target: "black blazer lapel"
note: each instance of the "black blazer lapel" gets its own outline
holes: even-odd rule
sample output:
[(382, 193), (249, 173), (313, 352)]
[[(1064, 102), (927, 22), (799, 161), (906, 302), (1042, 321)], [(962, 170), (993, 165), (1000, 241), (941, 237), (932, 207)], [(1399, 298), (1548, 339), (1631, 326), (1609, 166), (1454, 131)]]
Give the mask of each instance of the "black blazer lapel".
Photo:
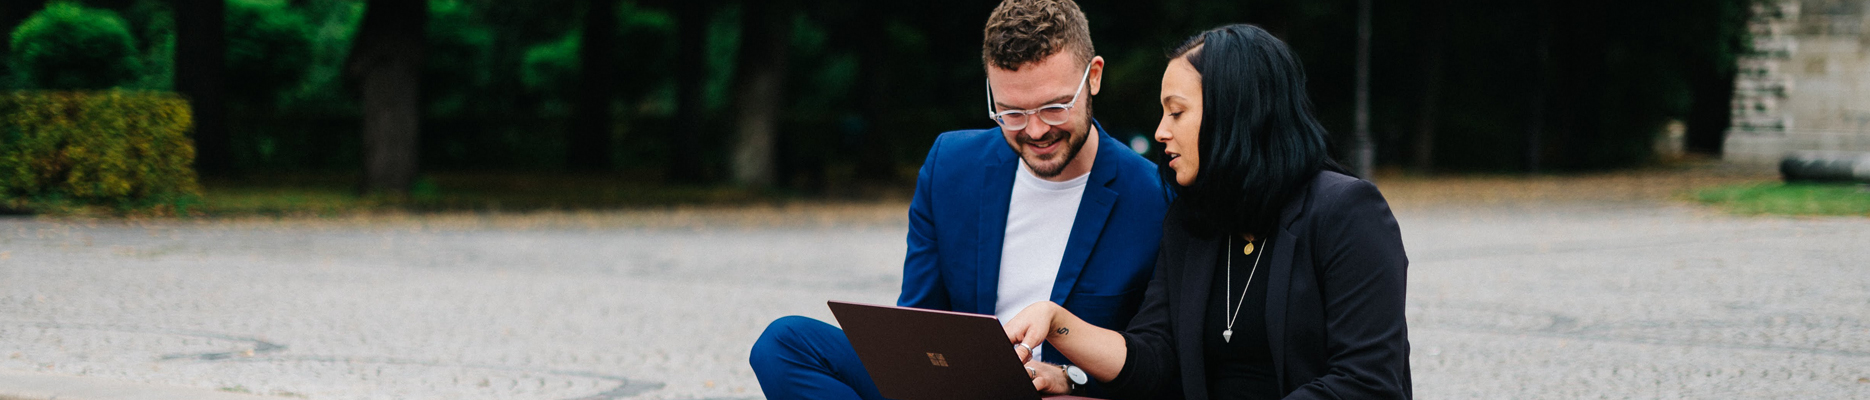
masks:
[[(1180, 305), (1172, 304), (1171, 308), (1176, 314), (1172, 325), (1176, 342), (1182, 345), (1175, 352), (1180, 355), (1184, 381), (1195, 382), (1205, 382), (1205, 361), (1201, 346), (1209, 289), (1217, 258), (1216, 250), (1220, 250), (1220, 238), (1210, 237), (1199, 237), (1191, 235), (1185, 245), (1179, 249), (1185, 253), (1181, 282), (1169, 286), (1182, 291), (1176, 298)], [(1192, 398), (1205, 398), (1194, 393), (1186, 393)], [(1193, 388), (1190, 390), (1205, 390), (1205, 388)]]
[(1294, 251), (1298, 241), (1296, 236), (1290, 231), (1290, 227), (1303, 211), (1303, 206), (1309, 199), (1310, 186), (1301, 188), (1293, 194), (1282, 209), (1281, 216), (1273, 242), (1269, 244), (1272, 257), (1269, 271), (1265, 314), (1268, 343), (1281, 391), (1285, 391), (1285, 336), (1288, 301), (1292, 282)]

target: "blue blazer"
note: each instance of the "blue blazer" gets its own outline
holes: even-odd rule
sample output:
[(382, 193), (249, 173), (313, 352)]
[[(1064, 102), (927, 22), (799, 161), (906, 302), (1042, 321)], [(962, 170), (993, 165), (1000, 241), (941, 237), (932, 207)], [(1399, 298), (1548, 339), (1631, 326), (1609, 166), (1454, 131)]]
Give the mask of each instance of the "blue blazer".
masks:
[[(998, 128), (945, 132), (937, 138), (920, 170), (909, 214), (909, 230), (899, 306), (992, 315), (996, 304), (1001, 252), (1018, 159)], [(1123, 330), (1137, 310), (1152, 274), (1170, 194), (1163, 189), (1155, 165), (1097, 128), (1098, 149), (1050, 298), (1087, 322), (1113, 330)], [(1044, 358), (1053, 362), (1068, 361), (1047, 346)]]

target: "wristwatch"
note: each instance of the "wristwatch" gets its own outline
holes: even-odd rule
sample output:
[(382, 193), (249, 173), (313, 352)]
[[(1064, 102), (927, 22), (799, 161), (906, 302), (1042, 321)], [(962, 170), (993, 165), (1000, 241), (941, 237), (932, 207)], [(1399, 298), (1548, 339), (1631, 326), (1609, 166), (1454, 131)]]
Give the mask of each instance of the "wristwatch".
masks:
[(1060, 365), (1067, 377), (1068, 391), (1073, 394), (1078, 394), (1083, 386), (1088, 383), (1088, 375), (1081, 369), (1073, 365)]

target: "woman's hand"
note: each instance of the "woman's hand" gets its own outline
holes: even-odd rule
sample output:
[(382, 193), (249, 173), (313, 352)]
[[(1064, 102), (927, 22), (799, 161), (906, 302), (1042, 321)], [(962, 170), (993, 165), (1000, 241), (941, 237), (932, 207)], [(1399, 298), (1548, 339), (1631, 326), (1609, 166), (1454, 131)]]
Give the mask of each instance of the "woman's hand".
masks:
[[(1070, 359), (1092, 379), (1105, 382), (1113, 379), (1122, 370), (1128, 349), (1121, 333), (1087, 323), (1059, 305), (1048, 301), (1031, 304), (1002, 325), (1022, 363), (1032, 362), (1031, 350), (1047, 343), (1059, 354)], [(1048, 393), (1062, 393), (1060, 388), (1066, 387), (1064, 379), (1056, 377), (1041, 379), (1052, 375), (1046, 374), (1035, 374), (1035, 387)]]
[(1013, 343), (1022, 363), (1033, 361), (1031, 351), (1045, 342), (1056, 321), (1058, 314), (1066, 312), (1061, 306), (1049, 301), (1042, 301), (1030, 305), (1018, 313), (1003, 326), (1011, 343)]
[(1069, 394), (1070, 389), (1064, 368), (1058, 365), (1036, 361), (1028, 361), (1026, 364), (1036, 390), (1047, 395), (1060, 395)]

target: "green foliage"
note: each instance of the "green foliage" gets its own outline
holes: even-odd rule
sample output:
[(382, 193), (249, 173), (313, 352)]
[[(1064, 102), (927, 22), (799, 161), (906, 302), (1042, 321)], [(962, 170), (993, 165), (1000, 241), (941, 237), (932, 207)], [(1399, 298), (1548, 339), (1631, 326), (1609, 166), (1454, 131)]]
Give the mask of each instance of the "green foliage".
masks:
[(642, 6), (633, 1), (624, 1), (618, 8), (619, 24), (617, 58), (618, 94), (630, 108), (637, 109), (645, 116), (665, 117), (674, 114), (673, 74), (675, 51), (675, 18), (664, 10)]
[(0, 96), (0, 199), (104, 205), (128, 208), (171, 206), (198, 196), (199, 188), (191, 166), (196, 152), (187, 134), (192, 122), (187, 102), (173, 93), (106, 91), (102, 92), (16, 92)]
[(129, 87), (146, 90), (168, 91), (173, 89), (175, 46), (176, 37), (174, 16), (168, 5), (166, 0), (136, 0), (122, 13), (132, 30), (137, 33), (138, 41), (144, 45), (140, 55), (142, 67), (135, 84)]
[(140, 68), (139, 52), (128, 25), (113, 11), (88, 8), (69, 2), (55, 2), (26, 20), (12, 32), (10, 43), (18, 83), (34, 88), (49, 89), (99, 89), (130, 85), (137, 81)]
[(581, 69), (579, 54), (581, 35), (574, 30), (564, 35), (561, 39), (532, 46), (525, 52), (521, 69), (521, 82), (530, 90), (544, 94), (571, 94), (577, 90), (577, 79)]
[(1845, 215), (1870, 216), (1870, 185), (1843, 184), (1793, 183), (1775, 182), (1724, 186), (1705, 189), (1696, 193), (1694, 197), (1702, 203), (1719, 206), (1731, 212), (1743, 214), (1804, 215)]
[(301, 82), (312, 60), (312, 26), (305, 17), (291, 9), (285, 0), (228, 0), (226, 10), (226, 65), (228, 95), (232, 105), (275, 105), (283, 93)]
[(623, 1), (618, 8), (619, 29), (625, 33), (638, 34), (648, 34), (659, 32), (666, 35), (674, 30), (676, 22), (673, 16), (665, 11), (640, 5), (635, 1)]
[(343, 66), (362, 17), (364, 3), (359, 1), (339, 0), (310, 0), (291, 10), (305, 17), (307, 24), (307, 37), (312, 41), (304, 77), (293, 87), (287, 88), (278, 107), (287, 114), (302, 115), (352, 115), (356, 113), (355, 100), (344, 84)]
[(726, 7), (713, 15), (713, 19), (709, 22), (705, 33), (706, 63), (703, 93), (704, 103), (710, 112), (726, 107), (732, 100), (731, 93), (741, 40), (741, 9), (737, 3)]
[[(1640, 163), (1648, 158), (1654, 132), (1667, 120), (1681, 120), (1704, 96), (1692, 77), (1702, 69), (1732, 70), (1733, 58), (1744, 50), (1747, 0), (1660, 0), (1634, 3), (1593, 0), (1556, 3), (1395, 0), (1377, 4), (1373, 50), (1372, 125), (1381, 162), (1397, 164), (1414, 157), (1409, 149), (1423, 112), (1426, 51), (1436, 43), (1445, 50), (1435, 142), (1438, 169), (1514, 171), (1525, 163), (1530, 128), (1541, 127), (1546, 170), (1604, 169)], [(887, 8), (856, 0), (788, 1), (795, 19), (776, 166), (790, 176), (852, 169), (867, 153), (885, 154), (900, 166), (919, 162), (937, 132), (991, 126), (976, 114), (982, 100), (979, 25), (998, 0), (891, 3)], [(549, 169), (561, 166), (572, 101), (580, 91), (581, 0), (428, 0), (430, 5), (423, 103), (422, 161), (427, 169)], [(342, 71), (367, 2), (358, 0), (227, 0), (229, 121), (237, 166), (262, 170), (349, 170), (359, 164), (356, 97)], [(1154, 97), (1166, 61), (1161, 53), (1192, 34), (1233, 21), (1260, 24), (1284, 39), (1304, 62), (1317, 115), (1334, 135), (1351, 132), (1356, 2), (1270, 0), (1246, 2), (1081, 0), (1106, 68), (1095, 116), (1118, 139), (1147, 134), (1161, 112)], [(673, 157), (669, 118), (675, 114), (674, 76), (683, 68), (704, 74), (709, 143), (695, 153), (719, 162), (732, 121), (731, 100), (744, 11), (733, 2), (715, 2), (703, 19), (704, 65), (676, 66), (677, 3), (643, 0), (617, 1), (611, 89), (619, 166), (632, 171), (654, 171)], [(89, 26), (122, 25), (124, 57), (141, 66), (109, 87), (167, 88), (175, 33), (168, 0), (86, 0), (88, 5), (116, 10), (123, 18), (70, 17)], [(110, 13), (54, 1), (39, 20), (60, 13)], [(0, 66), (1, 80), (27, 75), (22, 64)], [(1429, 35), (1431, 25), (1447, 27), (1439, 39)], [(1531, 98), (1542, 81), (1545, 99)]]
[[(348, 87), (342, 68), (362, 17), (365, 2), (349, 0), (308, 0), (300, 1), (257, 1), (246, 4), (228, 3), (229, 75), (229, 132), (236, 167), (246, 171), (330, 169), (358, 166), (361, 142), (357, 132), (358, 107), (354, 91)], [(302, 29), (295, 35), (287, 29), (275, 28), (272, 34), (239, 33), (252, 47), (236, 43), (236, 26), (257, 24)], [(302, 48), (261, 46), (268, 41), (296, 42), (301, 36), (307, 45)], [(236, 62), (241, 48), (258, 49), (246, 62)], [(275, 62), (274, 57), (301, 60), (289, 63)]]
[(430, 100), (426, 107), (430, 115), (461, 116), (486, 111), (476, 103), (496, 94), (491, 91), (494, 32), (484, 19), (484, 15), (467, 0), (430, 0), (430, 21), (428, 27), (428, 45), (424, 73), (425, 84), (423, 90)]
[[(614, 89), (625, 102), (649, 115), (666, 116), (673, 113), (672, 82), (670, 77), (674, 54), (673, 39), (675, 19), (665, 11), (638, 6), (632, 1), (626, 1), (618, 6), (618, 31), (613, 33), (618, 48), (614, 49), (617, 70), (613, 72), (619, 85)], [(569, 113), (568, 97), (579, 91), (581, 34), (580, 26), (572, 25), (556, 38), (529, 46), (523, 54), (520, 71), (520, 80), (527, 90), (537, 94), (544, 99), (543, 113), (551, 115), (565, 115)], [(713, 61), (711, 67), (729, 61)]]
[(829, 46), (830, 32), (822, 26), (801, 18), (792, 32), (791, 52), (793, 60), (789, 69), (790, 79), (795, 87), (791, 92), (796, 93), (795, 106), (790, 110), (794, 119), (821, 121), (833, 121), (849, 113), (844, 106), (856, 82), (859, 66), (856, 54)]

